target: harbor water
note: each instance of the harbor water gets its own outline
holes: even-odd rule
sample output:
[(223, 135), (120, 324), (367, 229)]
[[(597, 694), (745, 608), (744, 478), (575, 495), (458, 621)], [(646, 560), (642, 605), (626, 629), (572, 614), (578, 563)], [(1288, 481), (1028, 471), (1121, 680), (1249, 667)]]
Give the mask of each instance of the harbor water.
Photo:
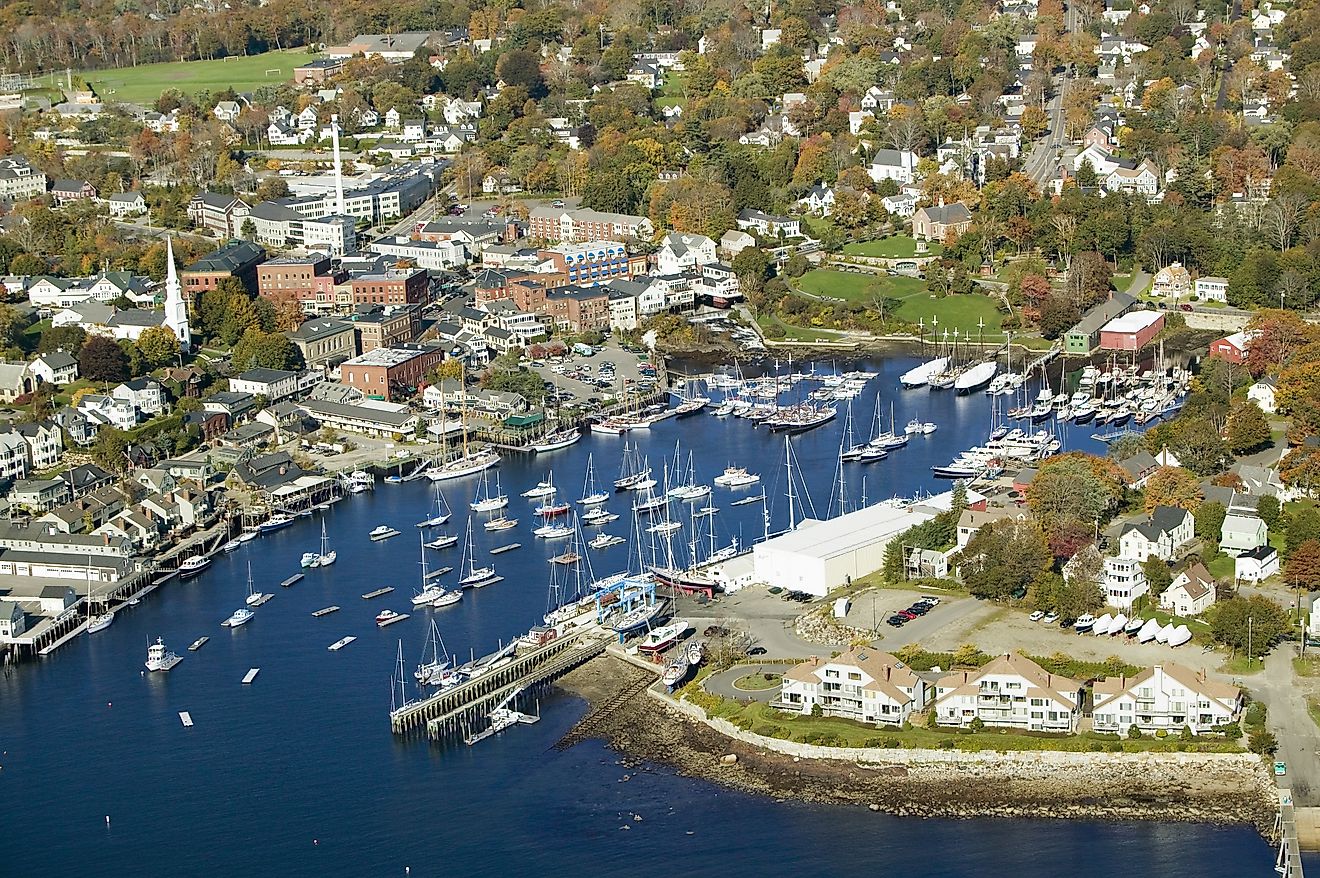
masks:
[[(500, 876), (517, 867), (561, 876), (668, 866), (692, 875), (746, 875), (835, 874), (871, 867), (906, 876), (1101, 876), (1120, 863), (1137, 874), (1246, 878), (1271, 874), (1272, 852), (1252, 829), (1177, 825), (994, 820), (954, 821), (901, 819), (854, 809), (776, 803), (677, 776), (663, 767), (628, 767), (596, 740), (559, 753), (552, 745), (586, 709), (578, 700), (552, 695), (536, 706), (542, 722), (513, 728), (470, 748), (391, 736), (388, 719), (397, 649), (402, 642), (410, 682), (434, 617), (448, 648), (462, 660), (491, 651), (539, 621), (546, 608), (549, 558), (568, 546), (534, 539), (533, 502), (517, 496), (553, 470), (563, 500), (579, 498), (589, 453), (602, 489), (618, 476), (624, 442), (637, 442), (657, 473), (677, 440), (705, 484), (731, 464), (759, 473), (763, 483), (735, 493), (716, 487), (717, 544), (758, 539), (764, 527), (761, 503), (730, 507), (730, 500), (766, 490), (773, 531), (788, 521), (783, 439), (742, 420), (702, 414), (620, 437), (590, 435), (570, 448), (537, 457), (508, 456), (497, 471), (516, 530), (474, 534), (478, 564), (493, 563), (504, 580), (440, 610), (414, 610), (407, 600), (420, 585), (418, 522), (433, 513), (432, 483), (385, 484), (224, 555), (193, 581), (171, 583), (119, 615), (111, 627), (0, 676), (0, 875), (93, 875)], [(983, 438), (991, 427), (988, 397), (898, 390), (897, 377), (913, 360), (859, 363), (882, 373), (853, 404), (857, 439), (869, 437), (877, 390), (887, 427), (891, 399), (898, 430), (914, 416), (940, 425), (874, 465), (847, 465), (849, 506), (861, 499), (863, 471), (868, 501), (947, 489), (928, 470)], [(844, 418), (790, 440), (818, 517), (830, 510)], [(322, 519), (339, 561), (283, 589), (303, 552), (318, 549)], [(249, 561), (258, 590), (275, 593), (251, 622), (231, 631), (219, 624), (244, 602)], [(455, 518), (440, 531), (462, 535), (477, 476), (442, 485)], [(143, 673), (147, 646), (158, 635), (184, 660), (168, 674)], [(454, 549), (427, 551), (429, 567), (452, 566), (438, 581), (448, 587), (458, 578), (462, 540)], [(591, 554), (598, 576), (624, 568), (627, 545)], [(629, 538), (628, 495), (613, 495), (607, 507), (622, 516), (604, 529)], [(386, 607), (413, 615), (402, 623), (378, 630), (373, 618)], [(1066, 436), (1067, 446), (1098, 450), (1085, 426)], [(381, 543), (366, 534), (383, 523), (402, 533)], [(514, 542), (523, 547), (491, 558), (489, 548)], [(360, 595), (388, 585), (396, 591), (367, 601)], [(349, 634), (358, 639), (334, 653), (326, 648)], [(311, 612), (332, 604), (343, 609), (316, 619)], [(204, 634), (211, 638), (197, 653), (186, 648)], [(254, 667), (261, 673), (247, 686), (241, 680)]]

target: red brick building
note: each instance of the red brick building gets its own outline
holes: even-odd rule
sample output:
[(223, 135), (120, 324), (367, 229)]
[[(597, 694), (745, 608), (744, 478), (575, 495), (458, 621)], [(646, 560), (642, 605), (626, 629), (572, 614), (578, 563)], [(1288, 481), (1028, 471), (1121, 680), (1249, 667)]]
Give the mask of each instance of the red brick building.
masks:
[(590, 288), (567, 286), (547, 292), (542, 313), (551, 317), (555, 326), (576, 333), (608, 330), (610, 325), (610, 313), (608, 291), (606, 287)]
[(302, 304), (303, 310), (309, 313), (329, 312), (335, 305), (335, 284), (344, 282), (346, 275), (341, 272), (337, 275), (331, 271), (331, 260), (329, 254), (312, 254), (307, 256), (288, 256), (275, 258), (257, 266), (257, 281), (259, 294), (275, 302), (293, 299)]
[(388, 269), (382, 272), (360, 275), (349, 280), (354, 305), (420, 305), (429, 303), (429, 278), (426, 270), (420, 269)]
[(250, 292), (257, 293), (257, 267), (266, 257), (265, 249), (248, 241), (234, 240), (223, 245), (218, 249), (179, 271), (185, 294), (191, 303), (195, 304), (200, 293), (215, 288), (221, 280), (230, 277), (238, 278)]
[(444, 348), (437, 343), (404, 344), (386, 348), (379, 348), (346, 361), (340, 365), (340, 383), (360, 390), (370, 398), (390, 401), (411, 396), (427, 374), (444, 360)]
[(385, 348), (414, 341), (419, 333), (419, 308), (412, 306), (394, 306), (365, 309), (349, 316), (347, 320), (354, 325), (357, 349), (365, 354), (379, 348)]

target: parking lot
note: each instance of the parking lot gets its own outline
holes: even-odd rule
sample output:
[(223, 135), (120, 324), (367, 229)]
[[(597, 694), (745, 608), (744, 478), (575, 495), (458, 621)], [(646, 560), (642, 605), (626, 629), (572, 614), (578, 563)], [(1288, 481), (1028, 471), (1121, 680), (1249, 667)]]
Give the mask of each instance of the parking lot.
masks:
[(622, 349), (612, 338), (591, 357), (573, 353), (558, 361), (534, 361), (530, 367), (540, 375), (544, 381), (553, 386), (562, 404), (591, 405), (593, 399), (598, 403), (607, 403), (611, 397), (617, 396), (623, 387), (638, 387), (643, 390), (657, 386), (654, 379), (644, 373), (643, 368), (648, 361), (644, 354), (636, 354)]

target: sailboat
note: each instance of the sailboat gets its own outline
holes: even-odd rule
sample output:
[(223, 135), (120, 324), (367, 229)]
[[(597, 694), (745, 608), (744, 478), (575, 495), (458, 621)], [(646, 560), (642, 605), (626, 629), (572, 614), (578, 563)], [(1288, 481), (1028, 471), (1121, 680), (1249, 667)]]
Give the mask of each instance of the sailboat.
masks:
[[(910, 437), (905, 433), (896, 433), (893, 403), (891, 401), (891, 425), (889, 430), (877, 433), (868, 443), (871, 448), (883, 449), (887, 451), (901, 447), (908, 443)], [(878, 432), (881, 425), (880, 417), (881, 410), (877, 407), (876, 428)]]
[(625, 443), (620, 475), (613, 483), (616, 490), (632, 490), (639, 489), (645, 482), (650, 481), (654, 487), (654, 480), (649, 480), (650, 467), (643, 464), (639, 464), (636, 445), (631, 448)]
[(250, 607), (260, 599), (260, 595), (254, 592), (250, 561), (248, 563), (247, 593), (246, 604), (249, 606), (241, 607), (233, 612), (223, 624), (231, 628), (235, 628), (247, 623), (254, 617), (255, 613)]
[[(435, 465), (426, 470), (426, 477), (433, 481), (444, 481), (463, 477), (487, 470), (500, 462), (500, 456), (492, 450), (484, 449), (477, 451), (469, 451), (466, 417), (466, 408), (465, 371), (460, 378), (461, 405), (460, 418), (462, 433), (463, 453), (458, 457), (449, 460), (437, 461)], [(442, 445), (445, 438), (442, 431)]]
[(462, 592), (457, 590), (451, 592), (437, 584), (429, 584), (426, 565), (425, 544), (419, 534), (419, 540), (421, 552), (421, 591), (415, 593), (411, 600), (413, 607), (432, 606), (445, 606), (462, 598)]
[(498, 579), (493, 565), (477, 568), (475, 564), (475, 555), (472, 536), (472, 522), (469, 516), (466, 534), (466, 541), (463, 560), (459, 571), (466, 570), (467, 574), (457, 582), (461, 588), (485, 587)]
[(328, 537), (324, 521), (322, 527), (320, 554), (308, 566), (315, 568), (326, 567), (334, 564), (337, 559), (337, 552), (328, 549)]
[(443, 496), (440, 486), (437, 484), (435, 493), (436, 507), (436, 514), (417, 523), (418, 528), (440, 527), (449, 521), (452, 514)]
[(248, 606), (252, 606), (258, 603), (262, 597), (261, 593), (254, 591), (250, 559), (247, 566), (247, 589), (248, 593), (245, 602)]
[(479, 512), (494, 511), (508, 506), (508, 497), (500, 489), (498, 472), (497, 477), (496, 493), (492, 495), (489, 488), (488, 473), (483, 471), (476, 498), (469, 504), (472, 511)]
[(553, 470), (549, 470), (546, 479), (539, 482), (536, 486), (521, 493), (522, 497), (530, 499), (538, 499), (553, 496), (557, 490), (554, 484), (553, 477)]
[(595, 506), (606, 502), (610, 495), (605, 492), (597, 490), (594, 480), (594, 469), (593, 456), (589, 454), (588, 462), (584, 482), (583, 496), (576, 502), (585, 506)]
[[(422, 660), (418, 665), (414, 674), (416, 680), (422, 684), (427, 684), (437, 677), (450, 666), (451, 660), (439, 632), (436, 622), (432, 619), (427, 641)], [(428, 651), (430, 656), (429, 661), (427, 657)]]
[(90, 633), (96, 633), (109, 627), (114, 622), (114, 613), (109, 611), (102, 605), (103, 612), (94, 616), (90, 616), (90, 609), (92, 605), (91, 595), (89, 590), (88, 600), (89, 610), (89, 617), (86, 630)]

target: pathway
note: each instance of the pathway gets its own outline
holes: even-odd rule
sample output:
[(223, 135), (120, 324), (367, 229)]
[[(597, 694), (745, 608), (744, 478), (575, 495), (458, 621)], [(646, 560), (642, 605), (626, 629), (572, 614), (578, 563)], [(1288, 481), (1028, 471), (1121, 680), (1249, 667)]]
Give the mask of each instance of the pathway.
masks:
[(770, 673), (782, 674), (791, 666), (777, 663), (738, 665), (711, 675), (702, 682), (702, 686), (710, 693), (726, 698), (743, 702), (754, 700), (768, 703), (778, 697), (781, 688), (777, 685), (765, 689), (747, 690), (738, 688), (733, 684), (738, 680), (751, 674)]
[(1291, 788), (1294, 801), (1299, 806), (1320, 805), (1320, 762), (1316, 759), (1320, 752), (1320, 729), (1309, 714), (1306, 699), (1296, 686), (1292, 664), (1295, 652), (1291, 644), (1285, 644), (1266, 655), (1263, 672), (1242, 681), (1257, 699), (1265, 703), (1269, 710), (1268, 726), (1278, 738), (1279, 748), (1276, 759), (1287, 763), (1287, 781)]

